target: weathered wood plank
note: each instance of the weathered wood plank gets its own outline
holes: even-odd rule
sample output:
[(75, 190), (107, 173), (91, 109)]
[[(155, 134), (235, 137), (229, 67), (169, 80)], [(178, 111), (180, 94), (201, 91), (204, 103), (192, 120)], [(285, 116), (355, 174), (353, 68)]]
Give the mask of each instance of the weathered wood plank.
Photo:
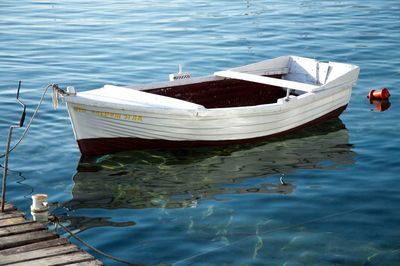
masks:
[(67, 244), (67, 245), (45, 248), (38, 250), (31, 251), (23, 253), (11, 255), (0, 255), (0, 265), (6, 265), (19, 262), (27, 262), (32, 260), (45, 258), (57, 255), (62, 255), (71, 253), (79, 251), (79, 248), (75, 245), (71, 244)]
[(24, 217), (16, 217), (12, 218), (4, 219), (0, 220), (0, 228), (12, 225), (23, 224), (27, 223), (27, 222)]
[(101, 266), (104, 264), (101, 261), (97, 260), (92, 260), (94, 261), (89, 261), (77, 263), (67, 264), (65, 265), (72, 266)]
[(7, 203), (5, 206), (5, 212), (0, 212), (0, 266), (5, 265), (14, 265), (18, 266), (25, 265), (55, 265), (96, 266), (103, 265), (103, 263), (84, 251), (81, 251), (78, 246), (71, 244), (66, 238), (61, 238), (54, 232), (48, 231), (45, 225), (30, 221), (25, 220), (25, 215), (19, 211), (12, 205)]
[[(7, 201), (4, 206), (4, 211), (7, 212), (12, 211), (17, 209), (10, 203), (7, 203)], [(1, 212), (1, 207), (0, 209), (0, 214)], [(1, 201), (0, 203), (1, 205)]]
[(50, 247), (64, 245), (70, 242), (65, 238), (56, 238), (49, 240), (36, 242), (34, 243), (20, 246), (2, 250), (0, 250), (0, 255), (9, 255), (26, 252), (40, 249)]
[[(30, 265), (41, 266), (62, 265), (67, 265), (73, 263), (77, 263), (94, 260), (96, 259), (91, 255), (85, 252), (81, 251), (77, 252), (76, 252), (63, 255), (58, 255), (56, 256), (39, 259), (29, 261), (29, 266)], [(20, 262), (22, 263), (11, 264), (14, 266), (26, 266), (28, 263), (26, 262)]]
[(19, 217), (24, 217), (24, 214), (21, 212), (17, 211), (13, 211), (11, 212), (3, 212), (5, 213), (0, 212), (0, 220)]
[(1, 227), (0, 230), (0, 237), (8, 236), (12, 235), (19, 234), (36, 231), (46, 229), (44, 225), (39, 223), (33, 222), (29, 222), (31, 223), (27, 223), (18, 225), (13, 225), (5, 227)]
[(29, 244), (40, 241), (52, 239), (57, 238), (57, 235), (52, 232), (46, 231), (47, 230), (43, 230), (41, 231), (30, 232), (28, 233), (15, 235), (3, 237), (1, 239), (0, 246), (0, 250), (19, 246)]

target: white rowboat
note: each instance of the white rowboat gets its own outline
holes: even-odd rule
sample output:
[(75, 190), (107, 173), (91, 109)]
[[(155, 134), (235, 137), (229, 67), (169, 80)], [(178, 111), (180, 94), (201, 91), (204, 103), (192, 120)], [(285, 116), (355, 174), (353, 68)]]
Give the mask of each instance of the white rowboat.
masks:
[(174, 148), (196, 146), (210, 146), (258, 140), (283, 134), (339, 116), (346, 109), (351, 96), (352, 86), (356, 83), (360, 68), (354, 65), (332, 62), (325, 63), (312, 59), (294, 56), (284, 56), (224, 71), (216, 72), (212, 75), (193, 79), (184, 74), (181, 79), (153, 84), (123, 87), (119, 86), (106, 85), (102, 88), (76, 93), (74, 87), (62, 96), (66, 102), (76, 140), (83, 155), (95, 155), (127, 150), (149, 148)]

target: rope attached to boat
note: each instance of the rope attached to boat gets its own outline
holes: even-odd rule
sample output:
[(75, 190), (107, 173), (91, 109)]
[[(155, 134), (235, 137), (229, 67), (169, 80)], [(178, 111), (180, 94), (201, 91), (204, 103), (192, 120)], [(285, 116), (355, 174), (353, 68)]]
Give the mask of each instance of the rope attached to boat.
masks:
[[(52, 89), (53, 87), (52, 99), (52, 103), (54, 110), (57, 110), (60, 99), (63, 99), (64, 96), (67, 96), (76, 95), (75, 90), (72, 86), (67, 87), (67, 91), (65, 91), (58, 86), (58, 84), (53, 84)], [(70, 91), (71, 89), (71, 93)]]
[(123, 264), (134, 266), (140, 266), (140, 264), (132, 263), (118, 258), (108, 254), (94, 247), (82, 239), (77, 235), (70, 230), (59, 221), (58, 216), (57, 218), (54, 214), (49, 217), (49, 221), (53, 223), (56, 227), (56, 228), (60, 227), (71, 236), (84, 245), (93, 251), (112, 260), (116, 261)]
[(52, 99), (52, 103), (54, 110), (57, 110), (58, 108), (59, 99), (60, 99), (62, 95), (60, 91), (54, 88), (54, 87), (53, 85)]
[[(55, 84), (50, 84), (46, 86), (37, 106), (33, 114), (20, 138), (9, 151), (9, 153), (10, 153), (19, 145), (26, 135), (32, 123), (32, 122), (37, 114), (43, 101), (44, 97), (46, 94), (48, 89), (54, 85)], [(0, 154), (0, 158), (4, 157), (6, 155), (4, 154)]]
[[(31, 117), (26, 127), (21, 136), (16, 143), (12, 146), (8, 152), (9, 153), (11, 153), (22, 141), (26, 136), (29, 130), (31, 125), (37, 114), (38, 113), (45, 96), (49, 88), (52, 87), (53, 91), (52, 98), (53, 108), (56, 110), (58, 107), (58, 103), (60, 98), (65, 95), (68, 95), (68, 93), (59, 88), (60, 87), (56, 84), (51, 83), (53, 84), (48, 84), (45, 88), (42, 94), (38, 104)], [(4, 156), (7, 154), (3, 153), (5, 154), (0, 154), (0, 158), (6, 157)]]

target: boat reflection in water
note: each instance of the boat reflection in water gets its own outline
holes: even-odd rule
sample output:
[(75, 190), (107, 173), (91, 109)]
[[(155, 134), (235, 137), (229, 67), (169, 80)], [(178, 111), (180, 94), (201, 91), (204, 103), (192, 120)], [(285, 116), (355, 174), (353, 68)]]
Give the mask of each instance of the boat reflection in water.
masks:
[(299, 169), (329, 169), (354, 163), (352, 147), (348, 142), (348, 133), (344, 125), (338, 118), (296, 133), (285, 138), (281, 138), (258, 144), (230, 146), (222, 148), (174, 150), (162, 151), (155, 150), (149, 151), (134, 151), (102, 156), (88, 159), (81, 159), (77, 168), (77, 172), (73, 179), (75, 183), (72, 193), (73, 197), (70, 201), (64, 203), (64, 207), (70, 210), (76, 210), (82, 208), (104, 208), (108, 209), (127, 208), (139, 209), (144, 208), (181, 208), (196, 207), (198, 200), (216, 198), (220, 195), (244, 193), (276, 193), (287, 194), (292, 192), (295, 188), (287, 176), (286, 182), (280, 182), (280, 176), (284, 174), (288, 175)]

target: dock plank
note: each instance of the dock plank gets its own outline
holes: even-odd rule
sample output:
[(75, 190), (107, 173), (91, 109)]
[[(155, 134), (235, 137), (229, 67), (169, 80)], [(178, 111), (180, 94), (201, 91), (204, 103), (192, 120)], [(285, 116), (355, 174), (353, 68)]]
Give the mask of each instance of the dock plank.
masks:
[(0, 250), (19, 246), (29, 244), (40, 241), (52, 239), (57, 238), (57, 235), (52, 232), (46, 231), (47, 230), (43, 230), (41, 231), (29, 232), (29, 233), (14, 235), (3, 237), (1, 239), (0, 246)]
[(53, 247), (43, 248), (43, 249), (26, 252), (18, 254), (8, 255), (0, 255), (0, 265), (6, 265), (14, 263), (31, 261), (37, 259), (45, 258), (57, 255), (62, 255), (79, 251), (79, 249), (76, 245), (70, 244), (65, 244), (67, 245)]
[(98, 266), (104, 264), (91, 255), (86, 252), (81, 250), (77, 245), (70, 243), (68, 239), (60, 238), (56, 232), (47, 230), (46, 225), (36, 222), (26, 220), (24, 213), (20, 212), (11, 203), (6, 203), (5, 208), (5, 212), (0, 212), (0, 266), (5, 265), (39, 265), (51, 265), (90, 266)]
[(28, 222), (28, 223), (16, 225), (12, 225), (5, 227), (1, 227), (0, 230), (0, 237), (8, 236), (12, 235), (25, 233), (42, 230), (46, 229), (43, 224), (32, 222)]
[[(76, 252), (67, 254), (54, 256), (52, 257), (42, 258), (29, 261), (29, 265), (42, 266), (62, 265), (66, 265), (74, 263), (78, 263), (89, 262), (95, 260), (95, 258), (91, 255), (83, 251), (80, 251)], [(11, 265), (15, 266), (26, 266), (28, 262), (22, 262), (13, 264)]]
[(0, 228), (12, 225), (24, 224), (27, 223), (27, 222), (24, 217), (20, 216), (22, 217), (16, 217), (4, 219), (0, 220)]
[[(17, 209), (10, 203), (5, 202), (4, 209), (5, 212), (13, 211)], [(1, 207), (0, 209), (0, 214), (1, 212)]]
[(0, 255), (9, 255), (31, 251), (50, 247), (64, 245), (64, 244), (68, 244), (70, 242), (65, 238), (56, 238), (49, 240), (36, 242), (31, 244), (24, 245), (16, 247), (0, 250)]
[(11, 218), (24, 217), (24, 214), (22, 212), (16, 211), (12, 211), (10, 212), (0, 212), (0, 220), (7, 219)]
[(104, 264), (101, 261), (97, 260), (91, 260), (93, 261), (78, 262), (80, 263), (65, 264), (68, 266), (101, 266)]

